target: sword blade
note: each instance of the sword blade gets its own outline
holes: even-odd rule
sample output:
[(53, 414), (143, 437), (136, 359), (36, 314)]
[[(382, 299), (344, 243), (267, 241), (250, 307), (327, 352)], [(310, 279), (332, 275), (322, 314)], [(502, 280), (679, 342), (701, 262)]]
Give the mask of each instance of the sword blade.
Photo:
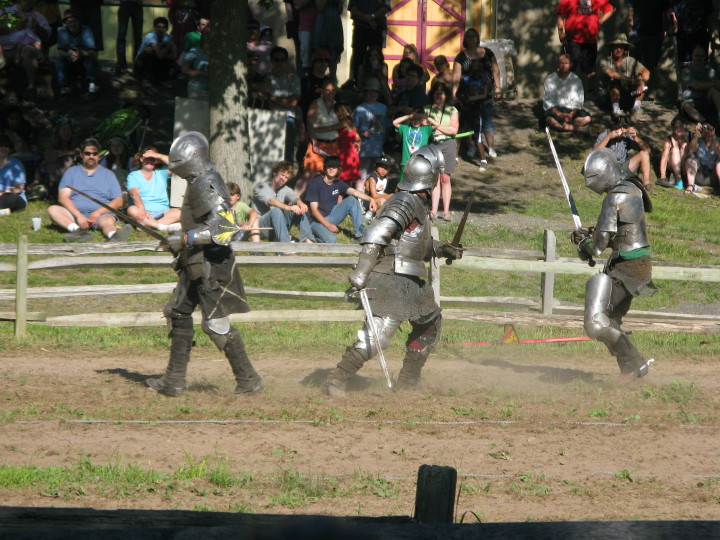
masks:
[(360, 289), (359, 294), (362, 305), (366, 315), (366, 323), (371, 335), (371, 338), (375, 344), (378, 354), (379, 361), (389, 389), (392, 389), (392, 381), (387, 366), (377, 330), (372, 313), (366, 291), (365, 289)]
[(136, 227), (146, 233), (159, 240), (163, 243), (166, 241), (166, 237), (154, 230), (148, 227), (143, 225), (136, 220), (119, 210), (113, 208), (107, 204), (97, 199), (82, 191), (71, 186), (66, 186), (71, 190), (85, 197), (115, 214), (124, 221)]
[(455, 234), (452, 240), (451, 245), (455, 247), (459, 246), (460, 242), (465, 226), (475, 195), (475, 191), (473, 191), (470, 196), (464, 212), (462, 216)]
[(571, 193), (554, 145), (549, 128), (546, 126), (545, 130), (551, 151), (564, 189), (565, 195), (571, 211), (575, 228), (578, 229), (582, 228), (582, 224), (573, 198)]
[[(557, 167), (564, 190), (566, 198), (570, 208), (575, 228), (577, 230), (581, 229), (582, 225), (577, 208), (571, 193), (556, 151), (554, 145), (549, 128), (546, 126), (545, 130), (551, 151)], [(590, 267), (594, 267), (596, 263), (592, 257), (590, 257), (587, 262)]]

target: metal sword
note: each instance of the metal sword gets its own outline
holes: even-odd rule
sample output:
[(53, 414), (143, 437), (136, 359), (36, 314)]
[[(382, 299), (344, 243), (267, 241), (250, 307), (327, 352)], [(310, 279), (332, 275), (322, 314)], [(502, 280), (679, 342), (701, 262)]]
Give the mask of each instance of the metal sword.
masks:
[(381, 344), (367, 295), (366, 289), (360, 289), (358, 292), (364, 310), (366, 315), (366, 323), (372, 339), (377, 349), (378, 358), (389, 389), (393, 388), (391, 378), (387, 366)]
[[(582, 225), (574, 199), (571, 193), (554, 145), (549, 128), (546, 126), (545, 130), (550, 148), (552, 154), (561, 180), (567, 201), (569, 205), (576, 231), (582, 229)], [(594, 267), (596, 263), (590, 255), (590, 257), (587, 262), (590, 267)]]

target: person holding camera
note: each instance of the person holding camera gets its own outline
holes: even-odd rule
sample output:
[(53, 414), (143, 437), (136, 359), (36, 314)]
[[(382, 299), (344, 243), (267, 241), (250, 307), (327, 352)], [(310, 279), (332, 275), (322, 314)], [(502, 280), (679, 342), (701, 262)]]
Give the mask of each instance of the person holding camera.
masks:
[(66, 95), (70, 92), (69, 87), (69, 77), (83, 75), (87, 83), (87, 93), (92, 96), (97, 92), (96, 77), (97, 63), (96, 46), (92, 31), (88, 26), (82, 25), (79, 18), (75, 12), (69, 9), (64, 12), (63, 22), (65, 27), (58, 29), (57, 49), (58, 53), (55, 64), (58, 85), (60, 89), (60, 95)]
[(686, 172), (687, 184), (684, 193), (703, 192), (702, 186), (718, 185), (718, 178), (720, 178), (720, 143), (715, 134), (715, 127), (709, 123), (698, 123), (696, 129), (697, 135), (687, 145)]
[[(640, 138), (635, 127), (629, 126), (624, 116), (620, 116), (616, 120), (611, 130), (603, 131), (598, 137), (593, 148), (594, 150), (605, 147), (611, 150), (616, 158), (624, 177), (634, 176), (640, 169), (643, 183), (646, 187), (650, 187), (650, 146)], [(631, 157), (630, 152), (635, 152)]]

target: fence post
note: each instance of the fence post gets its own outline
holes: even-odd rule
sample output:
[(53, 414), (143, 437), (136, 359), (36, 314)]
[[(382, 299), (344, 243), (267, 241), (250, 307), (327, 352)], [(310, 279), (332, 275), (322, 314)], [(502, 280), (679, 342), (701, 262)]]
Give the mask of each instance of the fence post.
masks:
[[(553, 311), (554, 301), (554, 273), (541, 273), (541, 293), (542, 311), (543, 315), (551, 315)], [(556, 259), (556, 238), (553, 230), (545, 230), (543, 240), (543, 249), (545, 262), (554, 262)]]
[(15, 312), (15, 338), (21, 338), (26, 337), (27, 305), (28, 258), (28, 243), (26, 234), (18, 237), (17, 249), (16, 268)]
[[(430, 261), (430, 280), (436, 304), (440, 307), (440, 266), (438, 257), (433, 256)], [(431, 235), (434, 240), (439, 240), (439, 231), (434, 225), (431, 229)]]
[(418, 473), (415, 507), (415, 519), (421, 523), (452, 523), (457, 481), (457, 472), (454, 468), (447, 466), (429, 465), (425, 464), (420, 466)]

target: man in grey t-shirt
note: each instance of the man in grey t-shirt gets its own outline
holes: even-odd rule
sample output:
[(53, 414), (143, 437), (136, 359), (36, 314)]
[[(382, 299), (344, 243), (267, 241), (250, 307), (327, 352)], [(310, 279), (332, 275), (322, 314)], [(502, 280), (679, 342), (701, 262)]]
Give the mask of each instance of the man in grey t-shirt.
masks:
[[(300, 241), (313, 243), (313, 237), (307, 216), (308, 208), (293, 190), (285, 185), (294, 174), (294, 169), (292, 164), (286, 161), (280, 161), (272, 167), (270, 181), (256, 184), (253, 190), (252, 206), (259, 214), (260, 227), (272, 226), (275, 240), (281, 242), (290, 242), (290, 227), (294, 224), (298, 226)], [(263, 235), (267, 236), (270, 231), (262, 231)]]

